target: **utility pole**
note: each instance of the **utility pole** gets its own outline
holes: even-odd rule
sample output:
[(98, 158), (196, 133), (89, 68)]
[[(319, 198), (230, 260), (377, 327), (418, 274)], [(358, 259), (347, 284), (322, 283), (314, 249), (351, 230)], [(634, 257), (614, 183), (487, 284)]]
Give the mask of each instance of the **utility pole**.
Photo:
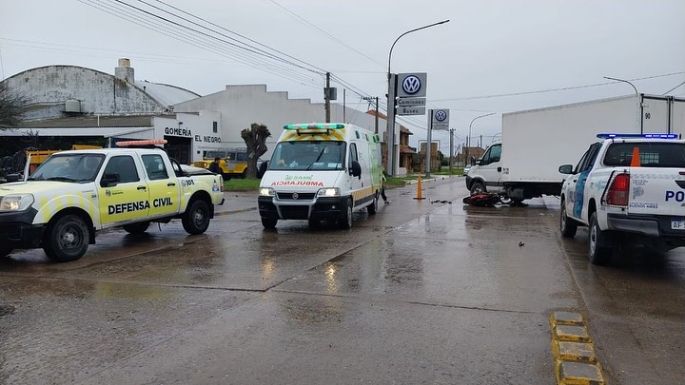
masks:
[(450, 150), (449, 151), (449, 174), (452, 175), (453, 154), (454, 153), (453, 148), (453, 143), (454, 129), (450, 129), (449, 146)]
[(378, 112), (379, 104), (379, 97), (375, 97), (375, 134), (378, 134), (379, 130), (379, 115), (378, 117), (379, 110)]
[(479, 147), (482, 148), (483, 148), (482, 142), (483, 136), (481, 133), (479, 141)]
[(326, 86), (324, 95), (325, 97), (325, 121), (326, 123), (330, 123), (330, 92), (331, 94), (330, 85), (330, 72), (326, 72)]
[(346, 117), (346, 89), (343, 89), (343, 123), (345, 123), (347, 122)]
[(362, 97), (362, 100), (369, 102), (369, 109), (372, 101), (373, 102), (375, 103), (375, 134), (378, 134), (379, 126), (379, 114), (378, 116), (379, 110), (379, 97)]

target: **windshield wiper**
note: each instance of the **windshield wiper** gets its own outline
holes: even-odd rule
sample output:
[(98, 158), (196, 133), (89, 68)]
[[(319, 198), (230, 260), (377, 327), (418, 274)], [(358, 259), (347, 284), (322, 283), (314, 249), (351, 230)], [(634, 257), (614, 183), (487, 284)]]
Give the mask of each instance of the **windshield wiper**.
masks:
[(74, 179), (66, 177), (57, 176), (55, 177), (50, 177), (45, 179), (45, 180), (52, 181), (56, 181), (73, 182), (79, 182), (75, 179)]
[(310, 170), (313, 166), (314, 164), (318, 162), (324, 153), (326, 149), (326, 147), (324, 147), (320, 152), (316, 159), (316, 160), (309, 165), (306, 169), (306, 170)]

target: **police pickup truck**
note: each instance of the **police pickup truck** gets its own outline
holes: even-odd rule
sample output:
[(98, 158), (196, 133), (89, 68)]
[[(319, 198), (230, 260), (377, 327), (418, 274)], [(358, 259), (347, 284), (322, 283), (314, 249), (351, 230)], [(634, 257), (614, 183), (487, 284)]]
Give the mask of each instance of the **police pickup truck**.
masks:
[(559, 167), (559, 172), (570, 175), (563, 181), (561, 196), (560, 231), (563, 237), (574, 238), (578, 225), (589, 226), (588, 243), (588, 257), (593, 264), (605, 264), (618, 245), (628, 241), (637, 241), (652, 250), (662, 252), (685, 245), (685, 141), (679, 140), (676, 134), (599, 134), (600, 142), (592, 144), (582, 157), (577, 166), (565, 165)]
[(59, 262), (77, 260), (85, 254), (89, 244), (95, 243), (95, 231), (120, 226), (130, 233), (144, 233), (151, 222), (168, 222), (174, 218), (180, 218), (184, 229), (192, 235), (205, 232), (214, 213), (214, 205), (223, 203), (223, 178), (205, 170), (185, 168), (169, 158), (162, 149), (116, 148), (108, 149), (65, 151), (54, 154), (25, 181), (0, 185), (0, 257), (7, 255), (14, 249), (42, 247), (49, 258)]

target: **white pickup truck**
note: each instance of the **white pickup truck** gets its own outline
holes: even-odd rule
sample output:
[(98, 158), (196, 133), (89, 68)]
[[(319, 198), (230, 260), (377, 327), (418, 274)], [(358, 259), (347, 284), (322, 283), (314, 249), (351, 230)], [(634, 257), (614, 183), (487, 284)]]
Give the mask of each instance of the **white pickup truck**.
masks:
[(685, 141), (679, 140), (676, 134), (598, 134), (601, 141), (591, 145), (576, 166), (564, 165), (559, 167), (559, 172), (570, 175), (563, 181), (561, 196), (560, 231), (563, 237), (574, 238), (578, 225), (589, 226), (588, 243), (588, 257), (593, 264), (605, 264), (620, 241), (637, 241), (655, 251), (662, 252), (685, 245)]
[(201, 234), (207, 229), (214, 212), (214, 205), (223, 203), (223, 181), (221, 176), (201, 169), (184, 168), (171, 160), (162, 149), (107, 149), (67, 151), (56, 153), (43, 163), (27, 181), (0, 185), (0, 258), (16, 249), (42, 247), (50, 259), (60, 262), (71, 261), (79, 258), (85, 254), (89, 244), (95, 243), (95, 231), (121, 226), (129, 233), (144, 233), (151, 222), (167, 222), (174, 218), (180, 218), (184, 228), (189, 234)]

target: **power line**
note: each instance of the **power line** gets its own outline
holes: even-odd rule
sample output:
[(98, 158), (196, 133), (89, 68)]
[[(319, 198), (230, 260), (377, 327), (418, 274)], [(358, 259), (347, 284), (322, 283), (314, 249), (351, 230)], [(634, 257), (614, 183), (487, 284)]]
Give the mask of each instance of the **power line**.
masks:
[(144, 12), (142, 17), (134, 12), (115, 3), (108, 4), (93, 0), (78, 0), (82, 3), (143, 27), (157, 32), (172, 38), (183, 41), (196, 47), (207, 50), (229, 59), (246, 65), (254, 69), (256, 64), (265, 68), (256, 67), (256, 69), (271, 73), (282, 78), (307, 86), (304, 82), (312, 82), (315, 80), (297, 73), (288, 68), (282, 68), (275, 65), (257, 61), (244, 53), (232, 51), (230, 55), (224, 50), (232, 47), (218, 47), (215, 42), (209, 43), (201, 36), (194, 36), (183, 30), (175, 30), (173, 25), (168, 26), (156, 19), (149, 20), (144, 17), (148, 15)]
[[(432, 102), (457, 101), (470, 100), (485, 99), (501, 97), (514, 96), (543, 93), (588, 88), (597, 87), (616, 84), (616, 82), (601, 82), (603, 83), (598, 83), (575, 86), (545, 89), (530, 91), (517, 92), (507, 93), (488, 95), (439, 99), (432, 99), (428, 101)], [(671, 76), (685, 74), (685, 70), (684, 71), (676, 72), (664, 74), (632, 79), (628, 79), (631, 81), (637, 81)]]
[(684, 85), (685, 85), (685, 79), (684, 81), (680, 83), (674, 87), (670, 89), (669, 90), (664, 92), (662, 95), (666, 95), (675, 90), (679, 88)]
[(366, 54), (355, 48), (349, 45), (329, 32), (325, 30), (317, 25), (309, 21), (303, 17), (286, 7), (274, 0), (269, 0), (269, 2), (282, 9), (288, 13), (295, 18), (317, 30), (324, 34), (332, 40), (354, 52), (361, 56), (382, 67), (385, 65), (372, 58)]

